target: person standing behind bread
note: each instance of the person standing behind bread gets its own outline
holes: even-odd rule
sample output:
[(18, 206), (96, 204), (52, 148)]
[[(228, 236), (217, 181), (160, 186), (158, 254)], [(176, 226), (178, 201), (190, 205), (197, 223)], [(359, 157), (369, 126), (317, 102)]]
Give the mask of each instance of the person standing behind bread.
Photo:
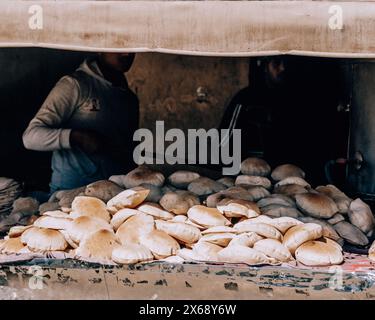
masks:
[(122, 174), (134, 167), (132, 152), (134, 148), (133, 135), (139, 124), (139, 104), (137, 96), (129, 89), (124, 73), (130, 70), (136, 54), (130, 53), (100, 53), (96, 57), (86, 59), (74, 73), (61, 78), (52, 90), (35, 116), (29, 124), (23, 135), (23, 143), (27, 149), (39, 151), (52, 151), (52, 176), (50, 185), (51, 193), (60, 190), (71, 189), (83, 186), (98, 180), (106, 179), (115, 174)]

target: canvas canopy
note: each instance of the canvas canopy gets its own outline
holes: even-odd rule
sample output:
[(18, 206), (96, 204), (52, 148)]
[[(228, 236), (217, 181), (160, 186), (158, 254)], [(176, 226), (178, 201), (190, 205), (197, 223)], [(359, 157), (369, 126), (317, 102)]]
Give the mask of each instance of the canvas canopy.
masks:
[(13, 1), (0, 1), (0, 47), (41, 47), (88, 51), (111, 51), (156, 52), (216, 56), (244, 56), (286, 54), (294, 54), (335, 57), (375, 58), (375, 2), (357, 1), (350, 2), (330, 1), (63, 1)]

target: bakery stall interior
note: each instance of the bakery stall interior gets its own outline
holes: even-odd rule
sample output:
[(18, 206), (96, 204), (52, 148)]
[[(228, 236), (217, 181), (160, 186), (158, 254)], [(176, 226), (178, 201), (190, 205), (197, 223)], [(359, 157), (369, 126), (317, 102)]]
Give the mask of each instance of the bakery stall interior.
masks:
[[(272, 132), (271, 143), (276, 144), (272, 139), (284, 139), (280, 148), (273, 151), (273, 166), (289, 161), (306, 169), (307, 179), (313, 179), (315, 185), (331, 182), (341, 187), (347, 188), (347, 172), (348, 163), (342, 160), (348, 158), (349, 118), (350, 105), (353, 101), (352, 92), (353, 62), (341, 59), (337, 59), (285, 56), (289, 73), (293, 78), (292, 83), (285, 91), (288, 100), (275, 98), (274, 103), (278, 111), (278, 127)], [(165, 129), (180, 128), (184, 130), (203, 128), (207, 130), (219, 127), (227, 107), (236, 93), (247, 86), (251, 88), (261, 81), (257, 64), (261, 58), (200, 57), (152, 53), (142, 53), (137, 55), (133, 66), (127, 77), (131, 89), (138, 95), (140, 102), (140, 127), (155, 131), (155, 121), (164, 119)], [(52, 88), (62, 76), (72, 73), (86, 57), (95, 55), (90, 53), (59, 50), (30, 48), (26, 49), (8, 48), (0, 50), (2, 73), (0, 80), (2, 114), (0, 129), (1, 156), (0, 175), (13, 178), (22, 183), (26, 192), (41, 191), (48, 191), (51, 171), (50, 166), (51, 153), (26, 150), (22, 142), (22, 134)], [(259, 100), (269, 98), (265, 95)]]
[[(372, 205), (372, 196), (375, 192), (371, 179), (375, 163), (371, 151), (374, 146), (371, 141), (372, 101), (371, 84), (375, 79), (372, 75), (373, 63), (355, 60), (293, 56), (283, 56), (291, 81), (281, 100), (277, 97), (273, 100), (277, 113), (277, 126), (273, 130), (269, 141), (273, 144), (273, 159), (267, 159), (273, 168), (284, 163), (292, 163), (302, 168), (306, 173), (306, 179), (313, 187), (332, 183), (352, 197), (360, 196)], [(127, 75), (130, 88), (137, 94), (140, 102), (140, 127), (155, 131), (155, 121), (164, 120), (166, 129), (179, 128), (183, 130), (203, 128), (207, 130), (219, 127), (227, 107), (236, 93), (246, 87), (256, 86), (261, 80), (259, 66), (266, 57), (208, 57), (153, 53), (139, 53), (136, 57), (133, 67)], [(17, 196), (32, 197), (48, 193), (51, 173), (51, 153), (26, 150), (22, 142), (22, 135), (29, 122), (38, 110), (51, 89), (61, 77), (74, 71), (85, 58), (96, 53), (34, 48), (8, 48), (0, 50), (2, 71), (0, 82), (2, 115), (0, 119), (0, 141), (2, 156), (0, 162), (0, 176), (15, 179), (21, 186)], [(219, 166), (197, 165), (188, 168), (216, 179), (221, 175)], [(157, 168), (167, 176), (177, 170), (178, 166), (165, 165)], [(4, 218), (13, 209), (9, 205), (2, 214)], [(269, 99), (266, 92), (260, 99)], [(257, 156), (263, 157), (261, 149)]]
[[(0, 298), (57, 299), (208, 299), (236, 299), (371, 299), (375, 297), (374, 274), (375, 252), (375, 94), (373, 88), (375, 84), (375, 7), (368, 1), (59, 1), (46, 0), (37, 4), (26, 1), (0, 1), (2, 15), (0, 35)], [(51, 191), (52, 163), (57, 153), (32, 151), (41, 139), (28, 149), (24, 145), (24, 132), (59, 79), (74, 72), (87, 57), (95, 57), (99, 52), (136, 53), (133, 65), (126, 75), (128, 85), (139, 99), (139, 127), (148, 130), (152, 139), (158, 140), (158, 125), (163, 123), (163, 149), (153, 141), (147, 155), (155, 162), (104, 179), (93, 163), (88, 174), (75, 174), (77, 170), (58, 172), (58, 181), (66, 190)], [(228, 177), (223, 170), (231, 166), (222, 159), (215, 161), (213, 138), (202, 145), (200, 139), (177, 155), (179, 164), (168, 164), (166, 147), (175, 144), (165, 136), (169, 129), (178, 129), (187, 144), (190, 130), (230, 129), (219, 144), (219, 156), (227, 145), (240, 170)], [(102, 135), (111, 129), (111, 145), (117, 146), (117, 129), (126, 128), (120, 117), (107, 117)], [(91, 97), (84, 109), (97, 115), (98, 97)], [(200, 157), (201, 153), (209, 156), (208, 162), (188, 162), (191, 156)], [(125, 85), (122, 75), (115, 72), (113, 83)], [(79, 153), (90, 164), (90, 160), (80, 148), (83, 144), (69, 154)], [(77, 113), (71, 127), (85, 124)], [(64, 142), (57, 143), (58, 147), (67, 145), (68, 131), (64, 131)], [(237, 133), (231, 129), (241, 129), (241, 142), (234, 139)], [(79, 179), (85, 185), (73, 189)]]

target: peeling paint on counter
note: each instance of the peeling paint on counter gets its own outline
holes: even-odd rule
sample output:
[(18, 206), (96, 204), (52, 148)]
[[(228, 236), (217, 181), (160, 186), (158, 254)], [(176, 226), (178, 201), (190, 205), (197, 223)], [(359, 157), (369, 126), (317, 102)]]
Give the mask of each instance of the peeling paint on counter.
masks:
[(175, 264), (157, 261), (143, 264), (116, 266), (103, 265), (71, 260), (55, 260), (37, 259), (38, 267), (43, 271), (43, 290), (31, 290), (28, 286), (31, 275), (29, 269), (36, 265), (36, 261), (21, 262), (16, 265), (0, 264), (0, 299), (180, 299), (358, 299), (375, 299), (375, 270), (364, 271), (362, 263), (360, 271), (354, 271), (348, 266), (343, 266), (342, 281), (342, 288), (330, 288), (330, 280), (333, 274), (326, 268), (290, 268), (283, 266), (271, 266), (251, 267), (244, 265), (236, 265), (195, 263)]

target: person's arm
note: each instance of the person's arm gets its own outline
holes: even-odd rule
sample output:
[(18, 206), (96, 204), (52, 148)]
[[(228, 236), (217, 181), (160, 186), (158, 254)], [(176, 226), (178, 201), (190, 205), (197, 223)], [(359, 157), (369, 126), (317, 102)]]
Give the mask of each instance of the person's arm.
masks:
[(63, 149), (70, 149), (71, 145), (70, 141), (71, 129), (63, 127), (71, 116), (78, 105), (80, 97), (80, 90), (78, 82), (73, 78), (66, 76), (59, 80), (46, 99), (36, 115), (29, 124), (23, 135), (23, 141), (25, 148), (38, 151), (51, 151)]

